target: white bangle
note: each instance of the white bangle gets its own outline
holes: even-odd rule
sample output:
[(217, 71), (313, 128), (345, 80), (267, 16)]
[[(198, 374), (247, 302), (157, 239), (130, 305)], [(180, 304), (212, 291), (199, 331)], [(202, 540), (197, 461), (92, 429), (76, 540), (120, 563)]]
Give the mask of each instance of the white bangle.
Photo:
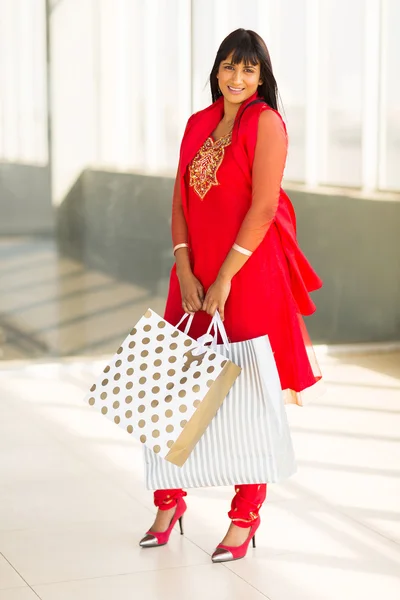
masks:
[(233, 249), (244, 255), (249, 256), (250, 256), (254, 253), (240, 246), (235, 243), (233, 246)]
[(186, 243), (181, 243), (183, 244), (179, 244), (175, 246), (173, 250), (173, 254), (175, 254), (176, 251), (181, 248), (189, 248), (189, 245)]

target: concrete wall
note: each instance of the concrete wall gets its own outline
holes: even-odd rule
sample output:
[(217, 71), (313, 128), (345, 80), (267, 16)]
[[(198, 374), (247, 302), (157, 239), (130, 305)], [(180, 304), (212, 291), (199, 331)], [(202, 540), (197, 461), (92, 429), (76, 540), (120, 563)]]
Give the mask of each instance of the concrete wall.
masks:
[(318, 339), (334, 343), (400, 340), (400, 201), (368, 200), (345, 196), (315, 194), (288, 190), (296, 208), (298, 219), (298, 235), (301, 246), (324, 281), (324, 287), (314, 295), (318, 308), (317, 313), (308, 320), (309, 331)]
[(173, 261), (170, 237), (170, 200), (172, 196), (173, 179), (165, 177), (155, 177), (86, 170), (81, 176), (58, 209), (58, 242), (61, 253), (81, 261), (89, 268), (98, 269), (115, 277), (148, 289), (150, 293), (166, 295), (169, 273)]
[[(298, 218), (298, 234), (301, 246), (311, 262), (324, 281), (324, 288), (313, 295), (318, 308), (316, 314), (307, 319), (307, 326), (314, 341), (324, 343), (346, 343), (400, 340), (400, 202), (370, 201), (341, 196), (328, 196), (291, 190), (286, 188), (294, 203)], [(168, 272), (173, 263), (169, 228), (172, 179), (137, 175), (86, 171), (58, 211), (59, 237), (62, 252), (81, 260), (88, 266), (99, 268), (122, 279), (146, 286), (153, 293), (167, 293)]]
[(52, 233), (54, 228), (53, 210), (51, 201), (49, 168), (45, 166), (30, 165), (7, 163), (0, 163), (0, 235), (47, 234)]

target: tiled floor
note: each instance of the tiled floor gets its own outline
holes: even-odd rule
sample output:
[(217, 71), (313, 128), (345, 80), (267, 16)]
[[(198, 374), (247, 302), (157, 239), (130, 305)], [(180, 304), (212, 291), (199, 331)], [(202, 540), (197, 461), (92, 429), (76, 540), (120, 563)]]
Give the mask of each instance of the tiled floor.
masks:
[(137, 542), (152, 520), (151, 494), (143, 488), (141, 449), (124, 432), (82, 403), (83, 396), (102, 364), (102, 360), (46, 364), (2, 363), (0, 378), (0, 600), (108, 600), (137, 599), (280, 600), (399, 600), (400, 588), (400, 353), (371, 356), (320, 356), (329, 394), (308, 408), (288, 407), (299, 466), (298, 474), (285, 484), (270, 486), (269, 497), (262, 514), (263, 522), (258, 538), (258, 547), (246, 559), (227, 565), (211, 565), (209, 556), (225, 531), (231, 489), (221, 488), (194, 490), (189, 493), (184, 537), (175, 531), (167, 547), (141, 551)]

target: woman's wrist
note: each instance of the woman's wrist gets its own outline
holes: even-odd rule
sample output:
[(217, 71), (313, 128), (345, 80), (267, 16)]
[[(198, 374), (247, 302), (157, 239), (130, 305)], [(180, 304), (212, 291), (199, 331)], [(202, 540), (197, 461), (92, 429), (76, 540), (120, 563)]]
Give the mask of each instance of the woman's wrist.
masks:
[(189, 275), (192, 274), (192, 269), (189, 261), (184, 263), (177, 262), (176, 265), (176, 270), (178, 278), (181, 278)]
[(180, 243), (175, 245), (173, 249), (176, 263), (176, 271), (179, 278), (184, 277), (191, 273), (191, 265), (189, 244), (185, 243)]
[(173, 249), (174, 256), (177, 251), (178, 250), (182, 249), (186, 249), (189, 250), (189, 244), (187, 243), (182, 243), (175, 245), (175, 247)]
[(217, 281), (219, 281), (223, 283), (230, 283), (232, 279), (232, 276), (223, 269), (221, 269), (218, 274), (217, 279)]

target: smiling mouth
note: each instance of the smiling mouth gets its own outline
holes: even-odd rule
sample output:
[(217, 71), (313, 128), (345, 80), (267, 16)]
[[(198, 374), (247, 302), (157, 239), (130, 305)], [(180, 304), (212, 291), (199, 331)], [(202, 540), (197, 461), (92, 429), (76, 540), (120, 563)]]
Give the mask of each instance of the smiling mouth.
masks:
[(227, 85), (229, 86), (227, 86), (230, 91), (234, 93), (239, 93), (245, 90), (243, 89), (245, 88), (237, 88)]

